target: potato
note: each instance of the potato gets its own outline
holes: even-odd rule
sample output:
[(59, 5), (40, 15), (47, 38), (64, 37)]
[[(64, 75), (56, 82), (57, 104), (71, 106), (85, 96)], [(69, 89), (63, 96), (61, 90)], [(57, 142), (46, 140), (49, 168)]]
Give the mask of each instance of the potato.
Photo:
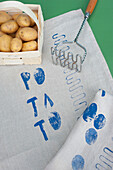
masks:
[(37, 31), (38, 31), (38, 28), (36, 24), (33, 28)]
[(1, 36), (0, 39), (0, 51), (5, 52), (10, 52), (11, 50), (10, 46), (11, 48), (10, 44), (11, 46), (11, 43), (12, 37), (8, 35), (5, 34)]
[(12, 20), (10, 20), (6, 22), (1, 25), (1, 31), (3, 31), (5, 33), (10, 33), (8, 34), (16, 32), (18, 28), (18, 23), (17, 25), (16, 21)]
[(0, 11), (0, 25), (12, 19), (12, 17), (4, 11)]
[[(34, 20), (30, 17), (30, 22), (31, 22), (30, 26), (34, 26), (35, 24)], [(35, 15), (37, 18), (38, 20), (38, 11), (33, 11)]]
[(23, 13), (18, 13), (13, 15), (12, 16), (12, 17), (15, 21), (19, 15)]
[(28, 15), (24, 14), (20, 14), (17, 18), (16, 20), (19, 26), (22, 27), (26, 27), (30, 26), (30, 19)]
[(22, 40), (25, 41), (31, 41), (36, 39), (37, 37), (38, 39), (38, 34), (36, 30), (30, 27), (26, 27), (22, 28), (19, 32), (19, 35)]
[(20, 38), (19, 33), (22, 28), (20, 27), (17, 31), (15, 36), (16, 38)]
[(0, 32), (0, 37), (5, 34), (5, 32), (4, 34), (1, 30)]
[(34, 20), (30, 17), (30, 26), (34, 26), (35, 24)]
[(28, 41), (30, 42), (23, 43), (22, 47), (22, 51), (33, 51), (37, 49), (38, 49), (38, 43), (35, 41)]
[(18, 38), (13, 38), (11, 41), (11, 51), (14, 52), (19, 52), (22, 48), (22, 40)]

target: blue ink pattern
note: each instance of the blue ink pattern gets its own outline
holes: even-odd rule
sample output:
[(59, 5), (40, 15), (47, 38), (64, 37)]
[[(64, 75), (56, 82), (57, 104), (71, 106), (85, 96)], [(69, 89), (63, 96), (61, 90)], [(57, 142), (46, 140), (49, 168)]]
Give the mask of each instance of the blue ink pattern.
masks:
[(60, 115), (56, 112), (51, 112), (54, 116), (55, 117), (51, 117), (50, 116), (49, 121), (54, 130), (58, 130), (60, 128), (61, 124), (61, 119)]
[[(98, 114), (96, 117), (97, 111), (97, 105), (96, 103), (92, 103), (89, 107), (87, 107), (83, 114), (83, 120), (87, 122), (92, 122), (90, 121), (94, 120), (94, 128), (90, 128), (86, 131), (85, 136), (86, 143), (90, 145), (94, 144), (96, 142), (98, 135), (96, 130), (94, 129), (100, 130), (98, 129), (102, 129), (105, 125), (106, 123), (106, 119), (104, 115), (102, 114)], [(106, 91), (102, 90), (102, 94), (101, 94), (103, 98), (105, 96), (105, 92)]]
[(96, 140), (98, 135), (97, 134), (96, 130), (92, 128), (91, 128), (87, 130), (85, 134), (85, 138), (87, 143), (90, 145), (94, 144)]
[(30, 77), (30, 73), (26, 72), (22, 72), (24, 73), (21, 73), (21, 77), (25, 85), (27, 91), (28, 89), (29, 91), (29, 86), (27, 82), (29, 81)]
[(102, 97), (104, 97), (106, 92), (103, 90), (102, 91)]
[[(110, 148), (106, 147), (103, 149), (104, 153), (105, 153), (113, 158), (113, 152)], [(113, 164), (113, 161), (112, 162)]]
[(87, 107), (83, 114), (83, 119), (87, 122), (93, 121), (91, 120), (94, 119), (95, 116), (97, 111), (97, 104), (96, 103), (92, 103), (89, 107)]
[[(58, 130), (60, 128), (61, 124), (61, 118), (58, 112), (54, 111), (56, 112), (51, 112), (51, 114), (55, 115), (48, 118), (49, 120), (49, 122), (51, 126), (54, 130)], [(34, 72), (34, 78), (36, 82), (38, 85), (42, 85), (44, 83), (45, 79), (45, 73), (43, 69), (41, 68), (36, 68), (36, 72)], [(37, 97), (33, 97), (27, 100), (27, 104), (31, 103), (33, 109), (34, 115), (34, 117), (38, 117), (38, 113), (39, 115), (38, 110), (36, 104)], [(43, 136), (46, 142), (48, 139), (48, 138), (43, 126), (45, 125), (42, 125), (46, 122), (43, 119), (34, 124), (34, 128), (35, 127), (39, 126), (40, 130), (41, 131)], [(26, 90), (30, 90), (29, 89), (28, 81), (30, 80), (30, 73), (26, 72), (23, 72), (20, 74), (25, 86)], [(48, 102), (51, 108), (52, 106), (53, 108), (54, 103), (50, 97), (45, 93), (44, 94), (44, 103), (43, 103), (46, 109), (48, 106)], [(57, 35), (58, 34), (54, 35), (57, 36)]]
[(83, 118), (86, 122), (91, 121), (92, 121), (93, 118), (94, 120), (94, 124), (95, 130), (94, 128), (90, 128), (86, 131), (85, 136), (86, 143), (90, 145), (94, 144), (96, 142), (98, 135), (96, 130), (95, 129), (99, 130), (100, 129), (101, 129), (105, 126), (106, 120), (105, 116), (103, 114), (99, 114), (96, 116), (97, 109), (97, 105), (96, 103), (92, 103), (89, 107), (87, 107), (83, 114)]
[(72, 166), (73, 170), (83, 170), (84, 166), (84, 162), (85, 164), (84, 159), (81, 155), (77, 155), (73, 158), (72, 162)]
[(105, 90), (99, 89), (100, 92), (101, 90), (101, 97), (104, 97), (106, 93)]
[(44, 83), (45, 79), (45, 74), (43, 69), (41, 68), (37, 68), (35, 74), (34, 72), (34, 77), (38, 85), (42, 85)]
[[(60, 128), (61, 124), (61, 118), (58, 112), (52, 112), (50, 113), (54, 115), (54, 116), (49, 118), (49, 122), (52, 127), (54, 130), (58, 130)], [(47, 135), (44, 129), (43, 124), (45, 121), (43, 120), (42, 120), (38, 121), (38, 122), (34, 124), (34, 128), (35, 127), (39, 126), (42, 133), (46, 142), (48, 139)], [(46, 109), (47, 107), (47, 99), (49, 101), (51, 108), (54, 104), (54, 103), (46, 93), (44, 95), (44, 105)], [(32, 102), (32, 103), (34, 110), (34, 114), (35, 112), (34, 116), (36, 117), (37, 116), (36, 113), (37, 109), (36, 111), (36, 106), (34, 101), (38, 98), (34, 97), (30, 99), (26, 102), (28, 103)]]
[(34, 112), (34, 116), (37, 117), (38, 115), (37, 108), (36, 107), (35, 100), (38, 100), (36, 99), (38, 98), (35, 97), (31, 98), (27, 100), (27, 104), (32, 103), (33, 108)]
[(46, 93), (44, 95), (44, 104), (46, 109), (47, 107), (47, 100), (49, 102), (51, 107), (53, 107), (54, 103)]
[(99, 115), (95, 117), (94, 122), (94, 127), (97, 129), (101, 129), (105, 126), (106, 120), (105, 116), (103, 114), (99, 114)]
[(44, 129), (43, 124), (45, 121), (43, 120), (42, 120), (38, 121), (38, 122), (34, 124), (34, 128), (35, 127), (39, 126), (42, 133), (46, 142), (48, 139), (47, 135)]
[[(66, 69), (62, 72), (66, 75), (67, 73), (66, 79), (66, 83), (69, 87), (69, 91), (71, 95), (71, 98), (74, 100), (73, 105), (75, 108), (75, 112), (77, 112), (85, 106), (87, 105), (87, 101), (85, 101), (86, 94), (83, 92), (79, 90), (84, 88), (83, 87), (80, 83), (81, 83), (81, 79), (75, 79), (77, 71), (76, 73), (76, 70), (73, 70), (73, 71), (69, 69), (70, 70)], [(63, 46), (64, 43), (62, 42), (67, 42), (67, 39), (65, 34), (60, 34), (59, 36), (59, 33), (55, 33), (52, 37), (52, 38), (54, 41), (54, 46), (57, 48), (55, 49), (59, 51), (59, 46), (61, 50), (65, 52), (65, 51), (69, 52), (70, 46)], [(62, 64), (64, 63), (63, 61)], [(72, 95), (71, 93), (72, 91)], [(54, 56), (54, 53), (53, 54)]]
[(99, 170), (102, 169), (109, 170), (107, 169), (111, 170), (113, 165), (113, 152), (110, 148), (106, 147), (105, 148), (104, 146), (103, 151), (104, 152), (102, 156), (101, 154), (99, 157), (100, 162), (99, 160), (100, 163), (96, 163), (95, 167), (97, 167), (95, 168)]

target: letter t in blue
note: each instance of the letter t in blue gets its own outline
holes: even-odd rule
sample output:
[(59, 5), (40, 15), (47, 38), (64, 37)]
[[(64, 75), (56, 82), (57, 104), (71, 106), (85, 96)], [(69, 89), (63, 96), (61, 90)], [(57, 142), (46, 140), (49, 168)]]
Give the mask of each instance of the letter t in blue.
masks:
[(34, 128), (35, 127), (39, 126), (42, 133), (46, 142), (48, 139), (47, 135), (44, 129), (43, 124), (45, 121), (43, 119), (34, 124)]
[(36, 107), (35, 100), (37, 100), (37, 98), (35, 97), (33, 97), (27, 100), (27, 105), (28, 103), (32, 103), (32, 104), (34, 112), (34, 116), (37, 117), (38, 115), (37, 108)]

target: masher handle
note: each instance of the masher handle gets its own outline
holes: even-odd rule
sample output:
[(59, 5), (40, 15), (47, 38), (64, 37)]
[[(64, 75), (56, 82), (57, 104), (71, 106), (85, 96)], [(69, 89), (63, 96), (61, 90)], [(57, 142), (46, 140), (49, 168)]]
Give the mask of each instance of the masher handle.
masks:
[(87, 7), (86, 12), (87, 13), (89, 13), (91, 15), (96, 5), (97, 1), (98, 0), (90, 0), (90, 1)]

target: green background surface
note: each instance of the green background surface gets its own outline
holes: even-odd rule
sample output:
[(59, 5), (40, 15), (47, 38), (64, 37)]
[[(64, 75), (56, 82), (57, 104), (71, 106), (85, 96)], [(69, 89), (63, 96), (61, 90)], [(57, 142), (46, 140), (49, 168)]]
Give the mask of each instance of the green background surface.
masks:
[[(96, 7), (92, 15), (88, 21), (91, 27), (96, 39), (99, 46), (102, 52), (109, 67), (110, 71), (113, 77), (113, 0), (98, 0)], [(85, 11), (88, 4), (89, 0), (21, 0), (21, 2), (28, 4), (39, 4), (41, 5), (44, 17), (44, 20), (50, 19), (51, 18), (62, 14), (69, 11), (74, 10), (81, 8), (85, 14)], [(1, 0), (0, 1), (2, 2)]]

